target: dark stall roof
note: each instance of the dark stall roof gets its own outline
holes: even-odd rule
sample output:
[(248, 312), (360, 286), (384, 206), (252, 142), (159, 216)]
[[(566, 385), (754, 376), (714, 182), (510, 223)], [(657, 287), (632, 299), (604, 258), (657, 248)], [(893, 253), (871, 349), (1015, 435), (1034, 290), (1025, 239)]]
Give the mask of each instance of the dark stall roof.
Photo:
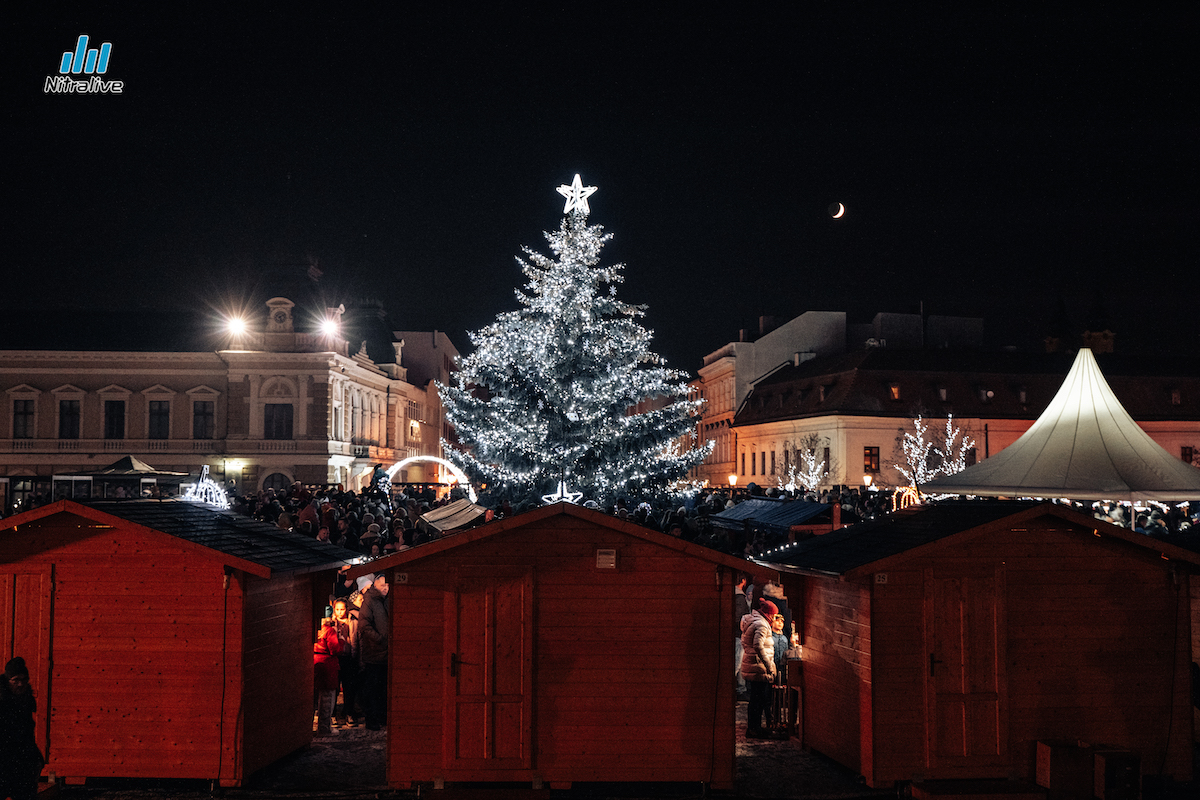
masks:
[(726, 529), (742, 529), (744, 521), (749, 520), (752, 525), (759, 528), (770, 528), (786, 531), (793, 525), (802, 524), (830, 510), (830, 505), (797, 500), (787, 501), (764, 499), (750, 499), (709, 517), (713, 524)]
[[(674, 550), (742, 572), (750, 572), (762, 579), (773, 580), (778, 578), (777, 570), (759, 567), (756, 563), (697, 544), (593, 510), (566, 502), (560, 502), (494, 521), (352, 567), (348, 574), (354, 577), (398, 567), (479, 541), (494, 538), (536, 523), (557, 517), (579, 519)], [(563, 519), (563, 528), (578, 528), (573, 519)]]
[(101, 523), (112, 524), (123, 521), (182, 540), (190, 545), (220, 554), (218, 559), (246, 572), (264, 578), (283, 573), (295, 574), (337, 568), (354, 560), (356, 555), (336, 545), (319, 542), (234, 513), (183, 500), (134, 500), (81, 503), (63, 500), (0, 521), (0, 530), (28, 523), (60, 513), (69, 513)]
[(185, 472), (158, 470), (133, 456), (127, 455), (107, 466), (96, 470), (56, 473), (58, 477), (88, 476), (95, 477), (176, 477), (185, 478), (190, 474)]
[(883, 561), (938, 542), (955, 535), (984, 529), (993, 524), (1020, 525), (1047, 514), (1059, 517), (1067, 521), (1157, 552), (1174, 559), (1200, 564), (1200, 556), (1141, 534), (1103, 522), (1065, 506), (1051, 503), (1008, 501), (977, 502), (967, 501), (914, 507), (806, 540), (785, 548), (769, 560), (759, 559), (760, 564), (782, 571), (854, 577), (879, 570)]

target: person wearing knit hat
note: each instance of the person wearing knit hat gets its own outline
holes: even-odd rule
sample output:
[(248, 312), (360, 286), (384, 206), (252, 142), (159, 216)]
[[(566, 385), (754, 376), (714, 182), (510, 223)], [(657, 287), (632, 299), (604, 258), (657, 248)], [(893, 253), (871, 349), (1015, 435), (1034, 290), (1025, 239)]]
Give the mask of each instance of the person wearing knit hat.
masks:
[(35, 797), (39, 775), (45, 762), (42, 754), (36, 743), (35, 726), (36, 701), (29, 683), (29, 671), (24, 659), (18, 656), (7, 661), (0, 685), (0, 733), (2, 737), (4, 754), (0, 761), (0, 795), (20, 800)]
[(763, 716), (769, 703), (772, 685), (776, 675), (773, 638), (770, 621), (778, 613), (778, 607), (771, 601), (762, 597), (751, 612), (743, 617), (741, 622), (743, 653), (741, 674), (749, 689), (746, 738), (767, 738), (768, 734), (763, 727)]

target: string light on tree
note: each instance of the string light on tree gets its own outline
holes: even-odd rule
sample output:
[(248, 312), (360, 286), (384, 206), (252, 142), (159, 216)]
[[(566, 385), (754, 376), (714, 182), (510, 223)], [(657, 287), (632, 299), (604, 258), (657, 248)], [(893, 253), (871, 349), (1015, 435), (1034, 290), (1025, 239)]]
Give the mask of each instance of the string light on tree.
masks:
[(599, 498), (624, 490), (629, 481), (648, 491), (666, 487), (705, 459), (708, 448), (678, 448), (678, 439), (693, 436), (700, 401), (689, 400), (685, 374), (667, 368), (649, 348), (652, 333), (637, 323), (645, 308), (617, 300), (616, 285), (623, 281), (622, 265), (601, 265), (599, 253), (612, 236), (588, 222), (589, 198), (598, 190), (576, 177), (556, 190), (567, 199), (559, 230), (545, 233), (553, 258), (527, 248), (517, 260), (528, 282), (515, 292), (520, 309), (500, 314), (494, 323), (471, 335), (474, 351), (461, 361), (452, 387), (439, 385), (448, 420), (454, 428), (459, 442), (443, 443), (449, 459), (498, 496), (518, 501), (557, 496), (551, 490), (571, 486), (580, 494)]

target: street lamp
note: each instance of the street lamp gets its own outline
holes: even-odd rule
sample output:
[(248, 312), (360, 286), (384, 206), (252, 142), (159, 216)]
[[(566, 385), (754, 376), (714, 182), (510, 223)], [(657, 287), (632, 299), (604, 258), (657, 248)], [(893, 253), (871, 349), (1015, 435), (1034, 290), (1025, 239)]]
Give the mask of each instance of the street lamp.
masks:
[(730, 497), (732, 501), (738, 478), (737, 473), (732, 473), (728, 476), (728, 480), (730, 488)]
[(871, 474), (863, 474), (863, 482), (866, 488), (870, 489), (872, 483), (873, 477)]

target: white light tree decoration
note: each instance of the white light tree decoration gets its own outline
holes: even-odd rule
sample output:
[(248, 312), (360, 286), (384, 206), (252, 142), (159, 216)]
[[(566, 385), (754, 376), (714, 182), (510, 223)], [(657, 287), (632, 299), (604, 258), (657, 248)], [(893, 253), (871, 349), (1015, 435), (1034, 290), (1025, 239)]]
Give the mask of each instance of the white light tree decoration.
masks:
[(894, 468), (902, 474), (909, 484), (905, 491), (911, 496), (919, 495), (921, 486), (939, 476), (955, 474), (966, 469), (967, 455), (976, 442), (952, 424), (952, 415), (947, 417), (945, 433), (939, 442), (927, 437), (929, 427), (920, 415), (914, 421), (914, 432), (903, 432), (902, 449), (906, 464), (892, 464)]
[(500, 314), (495, 322), (470, 336), (475, 350), (461, 361), (452, 386), (438, 386), (458, 443), (443, 442), (447, 457), (496, 496), (519, 500), (544, 496), (568, 499), (581, 492), (593, 498), (609, 497), (633, 481), (642, 490), (657, 490), (682, 477), (708, 454), (706, 446), (679, 452), (674, 441), (693, 434), (700, 401), (689, 400), (685, 374), (666, 368), (660, 357), (648, 350), (652, 334), (637, 322), (646, 307), (627, 304), (616, 299), (616, 284), (622, 282), (622, 265), (600, 266), (600, 250), (612, 236), (586, 221), (590, 210), (587, 200), (596, 187), (583, 187), (578, 174), (572, 184), (557, 188), (567, 199), (560, 228), (546, 235), (553, 258), (524, 247), (525, 257), (516, 259), (529, 282), (515, 293), (521, 309)]
[(818, 457), (818, 448), (823, 440), (815, 433), (810, 433), (801, 439), (795, 452), (795, 460), (787, 465), (786, 483), (782, 478), (778, 479), (782, 486), (790, 492), (795, 492), (797, 488), (801, 487), (808, 491), (816, 491), (829, 475), (829, 466), (824, 457)]
[(228, 497), (224, 489), (209, 478), (209, 470), (208, 465), (202, 465), (201, 474), (197, 483), (188, 489), (184, 496), (185, 500), (204, 503), (220, 509), (229, 509)]

